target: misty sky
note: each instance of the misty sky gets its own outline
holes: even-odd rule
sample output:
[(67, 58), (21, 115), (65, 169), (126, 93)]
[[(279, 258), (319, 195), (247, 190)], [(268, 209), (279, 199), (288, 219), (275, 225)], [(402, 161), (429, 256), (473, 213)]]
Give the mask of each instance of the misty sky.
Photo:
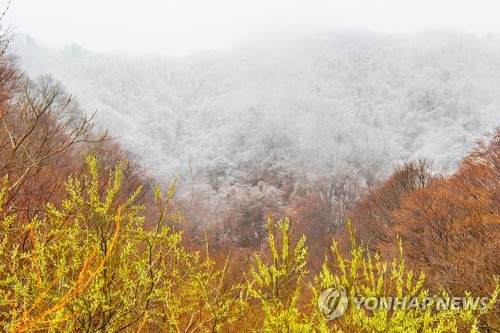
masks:
[[(482, 34), (489, 32), (500, 33), (500, 1), (496, 0), (349, 0), (309, 0), (305, 1), (287, 0), (257, 0), (247, 1), (225, 0), (193, 0), (163, 1), (143, 0), (139, 1), (123, 0), (13, 0), (5, 21), (15, 27), (17, 32), (28, 33), (43, 43), (60, 46), (76, 43), (92, 51), (99, 52), (117, 51), (139, 53), (158, 53), (178, 55), (209, 49), (217, 49), (229, 47), (241, 40), (268, 29), (355, 28), (384, 32), (409, 32), (429, 28), (450, 28)], [(6, 1), (0, 1), (4, 8)]]

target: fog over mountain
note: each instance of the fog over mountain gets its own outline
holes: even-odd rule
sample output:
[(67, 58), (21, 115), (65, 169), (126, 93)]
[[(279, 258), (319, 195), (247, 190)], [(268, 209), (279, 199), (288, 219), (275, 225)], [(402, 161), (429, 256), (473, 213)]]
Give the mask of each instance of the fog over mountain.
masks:
[(259, 178), (256, 174), (269, 170), (281, 174), (293, 172), (313, 178), (319, 175), (345, 173), (356, 175), (366, 181), (375, 181), (388, 174), (396, 164), (405, 159), (427, 157), (434, 159), (437, 167), (451, 171), (477, 138), (500, 124), (500, 39), (494, 35), (481, 36), (451, 31), (425, 31), (415, 34), (379, 34), (357, 31), (323, 32), (311, 33), (270, 32), (242, 42), (239, 47), (223, 51), (203, 52), (184, 57), (168, 57), (157, 55), (129, 56), (122, 54), (94, 54), (76, 45), (59, 49), (43, 45), (27, 35), (19, 35), (13, 44), (13, 51), (18, 57), (18, 65), (32, 77), (49, 74), (77, 98), (84, 110), (90, 113), (97, 110), (101, 127), (109, 130), (129, 152), (160, 180), (168, 180), (177, 175), (183, 184), (195, 186), (206, 193), (223, 193), (236, 184)]

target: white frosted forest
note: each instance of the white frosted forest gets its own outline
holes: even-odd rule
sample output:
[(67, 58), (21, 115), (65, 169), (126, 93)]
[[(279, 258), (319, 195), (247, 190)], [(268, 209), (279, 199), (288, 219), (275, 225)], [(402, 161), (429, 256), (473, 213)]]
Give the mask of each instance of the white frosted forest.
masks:
[[(378, 34), (356, 31), (306, 33), (270, 32), (244, 41), (237, 47), (223, 51), (206, 51), (183, 57), (153, 55), (95, 54), (75, 45), (59, 48), (46, 46), (25, 35), (18, 35), (12, 45), (19, 66), (32, 77), (49, 74), (77, 99), (82, 109), (90, 114), (97, 109), (100, 128), (109, 130), (119, 143), (157, 179), (164, 182), (179, 177), (179, 195), (187, 195), (194, 190), (212, 204), (238, 192), (253, 191), (258, 200), (280, 196), (288, 179), (296, 183), (322, 175), (345, 174), (358, 177), (362, 183), (373, 183), (385, 176), (401, 161), (423, 157), (434, 159), (436, 169), (451, 171), (476, 140), (500, 123), (500, 38), (492, 34), (483, 36), (451, 31), (426, 31), (414, 34)], [(270, 172), (277, 178), (275, 182), (263, 181)]]

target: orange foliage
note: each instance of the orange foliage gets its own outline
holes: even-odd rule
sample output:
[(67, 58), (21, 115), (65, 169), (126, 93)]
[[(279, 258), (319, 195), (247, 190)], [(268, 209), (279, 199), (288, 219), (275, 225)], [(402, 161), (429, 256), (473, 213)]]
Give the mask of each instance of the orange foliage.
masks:
[[(442, 287), (454, 294), (462, 294), (466, 291), (482, 295), (491, 293), (495, 285), (495, 276), (500, 276), (499, 254), (500, 216), (500, 128), (490, 135), (487, 141), (478, 142), (477, 146), (462, 162), (457, 172), (448, 177), (432, 176), (422, 168), (414, 169), (415, 163), (398, 170), (384, 183), (358, 204), (352, 220), (362, 234), (364, 239), (370, 242), (372, 249), (387, 254), (397, 250), (395, 238), (398, 233), (402, 238), (410, 265), (425, 272), (427, 276), (426, 282), (429, 288), (435, 290)], [(420, 182), (408, 181), (420, 178)]]

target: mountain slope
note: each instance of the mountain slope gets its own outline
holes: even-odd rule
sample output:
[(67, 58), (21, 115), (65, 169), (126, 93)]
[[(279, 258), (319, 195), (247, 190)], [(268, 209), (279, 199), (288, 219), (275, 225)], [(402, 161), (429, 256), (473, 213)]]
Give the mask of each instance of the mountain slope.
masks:
[(494, 36), (479, 37), (463, 33), (434, 31), (405, 35), (381, 35), (364, 32), (346, 31), (334, 33), (324, 32), (294, 36), (284, 33), (274, 33), (247, 41), (237, 48), (223, 52), (204, 52), (181, 58), (166, 57), (157, 55), (129, 56), (118, 54), (94, 54), (75, 45), (60, 49), (41, 45), (28, 36), (18, 36), (12, 49), (19, 57), (19, 64), (31, 76), (50, 74), (76, 95), (84, 108), (90, 112), (97, 109), (102, 127), (107, 129), (157, 177), (166, 179), (178, 175), (184, 183), (190, 183), (212, 192), (220, 192), (243, 180), (248, 180), (257, 169), (270, 168), (282, 173), (299, 170), (312, 177), (324, 174), (349, 172), (371, 182), (386, 174), (400, 159), (426, 156), (434, 159), (439, 167), (452, 171), (476, 138), (500, 123), (500, 39)]

